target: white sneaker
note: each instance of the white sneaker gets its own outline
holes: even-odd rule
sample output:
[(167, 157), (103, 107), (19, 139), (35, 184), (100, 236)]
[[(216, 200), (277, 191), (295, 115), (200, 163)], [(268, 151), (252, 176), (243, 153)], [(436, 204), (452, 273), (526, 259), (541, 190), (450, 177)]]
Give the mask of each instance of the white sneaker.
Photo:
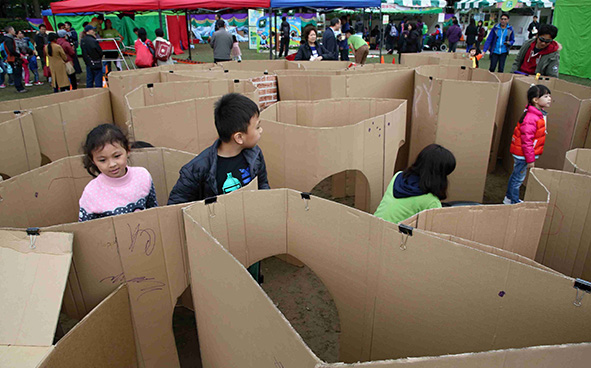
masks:
[(503, 202), (503, 204), (507, 205), (511, 205), (512, 203), (512, 202), (509, 198), (505, 196)]
[(34, 85), (30, 83), (27, 83), (23, 85), (26, 87), (31, 87)]

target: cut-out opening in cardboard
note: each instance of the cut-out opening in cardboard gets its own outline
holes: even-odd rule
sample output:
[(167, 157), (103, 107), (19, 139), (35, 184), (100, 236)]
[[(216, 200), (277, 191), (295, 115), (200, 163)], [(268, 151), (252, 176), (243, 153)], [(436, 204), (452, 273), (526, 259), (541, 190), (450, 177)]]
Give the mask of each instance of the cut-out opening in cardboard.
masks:
[(261, 113), (261, 125), (263, 129), (263, 135), (259, 143), (265, 157), (269, 182), (272, 187), (289, 187), (308, 193), (320, 182), (331, 175), (348, 170), (358, 170), (363, 173), (369, 184), (368, 190), (362, 189), (364, 181), (359, 179), (356, 199), (362, 208), (369, 211), (375, 211), (392, 177), (399, 147), (404, 143), (406, 119), (406, 101), (392, 99), (368, 98), (343, 98), (315, 101), (282, 101), (269, 107)]
[(564, 171), (588, 175), (591, 175), (591, 149), (575, 149), (567, 152), (565, 160)]
[(332, 175), (322, 180), (314, 186), (310, 193), (321, 198), (337, 201), (339, 203), (362, 210), (369, 213), (369, 205), (368, 200), (371, 196), (369, 184), (367, 177), (360, 170), (347, 170)]
[[(447, 360), (441, 355), (484, 353), (475, 360), (483, 364), (491, 350), (520, 349), (550, 345), (586, 342), (591, 338), (591, 332), (575, 327), (591, 323), (584, 315), (591, 313), (591, 304), (575, 307), (576, 291), (571, 278), (506, 257), (414, 229), (402, 228), (359, 211), (315, 197), (307, 199), (299, 192), (284, 189), (258, 192), (246, 191), (218, 198), (215, 217), (208, 216), (208, 206), (201, 202), (184, 209), (191, 278), (204, 365), (254, 367), (277, 362), (285, 366), (322, 367), (322, 363), (308, 348), (243, 267), (250, 262), (287, 252), (310, 266), (323, 280), (335, 299), (342, 325), (341, 360), (351, 362), (368, 361), (367, 366), (383, 366), (407, 363), (406, 357), (428, 357), (432, 360)], [(229, 345), (234, 347), (230, 353), (224, 348)], [(399, 359), (399, 361), (379, 362), (386, 359)], [(538, 323), (545, 316), (545, 324)]]

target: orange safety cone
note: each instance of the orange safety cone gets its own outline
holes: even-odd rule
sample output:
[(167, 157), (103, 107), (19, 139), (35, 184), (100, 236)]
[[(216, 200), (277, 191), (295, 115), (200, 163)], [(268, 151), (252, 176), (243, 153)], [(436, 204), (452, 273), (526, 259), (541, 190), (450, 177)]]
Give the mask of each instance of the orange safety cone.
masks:
[(396, 64), (396, 55), (393, 54), (392, 64)]
[(384, 58), (383, 54), (381, 57), (380, 64), (385, 64)]
[(102, 87), (104, 88), (108, 88), (108, 85), (104, 75), (103, 76), (103, 80)]

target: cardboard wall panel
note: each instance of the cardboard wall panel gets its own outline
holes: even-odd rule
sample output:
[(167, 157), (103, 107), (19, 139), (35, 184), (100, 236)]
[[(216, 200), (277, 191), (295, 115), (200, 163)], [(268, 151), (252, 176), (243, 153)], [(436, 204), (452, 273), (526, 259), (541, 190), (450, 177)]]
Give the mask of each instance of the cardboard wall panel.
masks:
[(398, 148), (404, 140), (406, 102), (399, 100), (377, 99), (336, 99), (316, 101), (296, 101), (280, 102), (261, 113), (261, 124), (265, 132), (259, 144), (265, 155), (269, 181), (273, 187), (288, 187), (308, 192), (323, 179), (346, 170), (358, 170), (366, 177), (369, 184), (371, 197), (369, 205), (365, 210), (374, 211), (381, 200), (384, 191), (392, 176)]
[(565, 159), (564, 167), (563, 171), (571, 172), (588, 175), (591, 175), (591, 149), (575, 149), (567, 152)]
[[(573, 305), (576, 295), (572, 279), (527, 262), (521, 263), (518, 256), (503, 252), (488, 251), (456, 242), (416, 229), (409, 235), (400, 234), (398, 226), (342, 205), (313, 197), (308, 202), (293, 190), (281, 189), (256, 192), (245, 191), (220, 197), (215, 204), (216, 213), (233, 213), (253, 221), (244, 222), (244, 236), (238, 232), (233, 235), (246, 237), (248, 233), (266, 234), (265, 228), (280, 214), (286, 212), (287, 232), (287, 253), (308, 265), (322, 281), (335, 300), (341, 324), (341, 360), (347, 362), (370, 361), (357, 366), (386, 366), (413, 362), (440, 361), (442, 366), (462, 358), (473, 359), (469, 364), (456, 366), (477, 367), (491, 362), (501, 364), (510, 354), (515, 363), (530, 356), (527, 349), (548, 349), (537, 362), (539, 367), (561, 355), (545, 345), (588, 342), (591, 335), (582, 325), (590, 324), (591, 304)], [(204, 366), (239, 366), (247, 367), (279, 365), (305, 367), (314, 366), (315, 356), (308, 351), (290, 325), (282, 320), (281, 315), (235, 258), (225, 242), (229, 238), (220, 230), (221, 240), (208, 230), (210, 222), (204, 218), (212, 209), (201, 201), (184, 210), (194, 299)], [(276, 211), (257, 211), (258, 205), (279, 194), (286, 196), (287, 206), (275, 206)], [(233, 282), (229, 283), (217, 274), (222, 268), (231, 273)], [(581, 356), (575, 354), (578, 362), (589, 353), (589, 344), (582, 344)], [(247, 244), (247, 252), (252, 247), (267, 246), (264, 241)], [(222, 231), (224, 218), (215, 216)], [(232, 351), (227, 350), (228, 341), (234, 341)], [(448, 354), (464, 354), (453, 357)]]
[[(226, 89), (222, 92), (222, 88), (211, 92), (220, 92), (220, 94), (209, 97), (189, 99), (166, 103), (143, 106), (130, 106), (131, 116), (131, 125), (130, 132), (136, 140), (145, 141), (157, 147), (166, 147), (191, 152), (197, 154), (214, 143), (218, 136), (214, 121), (214, 104), (224, 93), (235, 92), (241, 93), (258, 103), (258, 92), (250, 81), (210, 80), (198, 81), (163, 83), (161, 88), (151, 89), (145, 85), (140, 87), (130, 94), (144, 93), (144, 102), (150, 102), (145, 99), (145, 95), (152, 95), (151, 99), (156, 103), (160, 100), (166, 100), (165, 93), (178, 84), (183, 85), (201, 86), (204, 95), (208, 95), (207, 88), (212, 85), (220, 87), (223, 83)], [(142, 99), (131, 99), (138, 102)], [(166, 130), (161, 127), (168, 127)]]
[(536, 257), (537, 261), (553, 269), (570, 276), (582, 278), (587, 280), (591, 280), (591, 217), (589, 213), (591, 206), (591, 176), (552, 170), (536, 169), (531, 171), (525, 198), (527, 201), (538, 192), (540, 187), (544, 188), (550, 193), (549, 197), (548, 214), (545, 221)]
[(0, 176), (6, 179), (39, 167), (41, 164), (41, 155), (33, 118), (30, 112), (25, 112), (16, 114), (12, 112), (0, 113), (0, 117), (3, 121), (0, 124)]
[[(79, 199), (85, 186), (92, 178), (82, 166), (82, 155), (62, 159), (50, 164), (14, 177), (0, 183), (0, 195), (3, 199), (0, 203), (0, 226), (14, 227), (48, 226), (78, 221)], [(162, 152), (168, 150), (155, 148), (135, 151), (130, 156), (130, 165), (144, 167), (150, 171), (156, 188), (158, 202), (163, 205), (167, 202), (168, 196), (178, 177), (178, 172), (183, 165), (191, 160), (195, 156), (189, 153), (178, 151), (172, 151), (168, 152), (172, 159), (164, 161)], [(171, 172), (177, 172), (176, 179)]]
[(420, 152), (426, 145), (434, 143), (442, 145), (453, 153), (456, 159), (456, 168), (449, 178), (450, 184), (448, 192), (448, 200), (482, 201), (491, 150), (499, 97), (503, 95), (502, 86), (498, 79), (491, 73), (456, 67), (432, 66), (421, 66), (416, 71), (416, 78), (412, 122), (412, 130), (410, 144), (410, 156), (409, 163), (414, 161)]

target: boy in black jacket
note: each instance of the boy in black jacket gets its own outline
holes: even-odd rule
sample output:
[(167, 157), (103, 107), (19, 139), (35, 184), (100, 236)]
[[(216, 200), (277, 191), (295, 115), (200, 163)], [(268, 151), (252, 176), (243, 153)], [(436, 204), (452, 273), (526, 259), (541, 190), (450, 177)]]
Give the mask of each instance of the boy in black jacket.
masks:
[[(197, 201), (236, 190), (250, 183), (254, 178), (258, 176), (258, 189), (270, 189), (267, 178), (266, 167), (262, 151), (257, 145), (263, 130), (260, 126), (259, 115), (259, 109), (256, 103), (244, 96), (236, 93), (229, 93), (216, 102), (214, 113), (215, 123), (219, 138), (213, 144), (180, 169), (180, 176), (169, 196), (168, 205)], [(260, 273), (260, 261), (247, 268), (257, 282), (262, 283), (262, 277)]]
[(256, 103), (241, 94), (231, 93), (223, 96), (215, 105), (214, 118), (219, 137), (213, 145), (203, 151), (180, 170), (180, 177), (170, 193), (168, 205), (202, 200), (206, 198), (228, 193), (248, 184), (258, 176), (258, 189), (270, 189), (268, 182), (265, 163), (262, 150), (256, 145), (263, 131), (259, 124), (259, 109)]

